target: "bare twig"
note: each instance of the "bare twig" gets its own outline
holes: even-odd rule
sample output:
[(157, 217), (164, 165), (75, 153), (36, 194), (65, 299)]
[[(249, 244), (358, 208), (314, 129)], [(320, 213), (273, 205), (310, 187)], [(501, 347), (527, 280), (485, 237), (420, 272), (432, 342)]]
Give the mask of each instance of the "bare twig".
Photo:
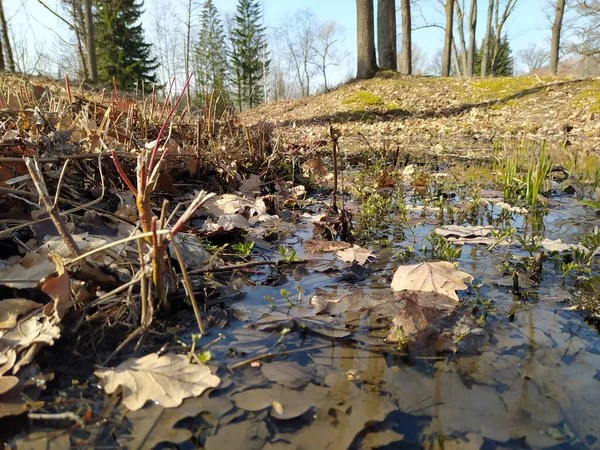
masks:
[(84, 427), (84, 423), (83, 419), (76, 414), (72, 412), (65, 412), (61, 413), (28, 413), (28, 417), (33, 420), (71, 420), (77, 423), (79, 426)]
[(120, 345), (105, 359), (101, 365), (105, 367), (125, 346), (141, 333), (144, 329), (143, 327), (139, 327), (131, 333)]
[(39, 195), (40, 201), (44, 206), (59, 234), (71, 252), (81, 256), (82, 251), (77, 245), (68, 229), (64, 217), (60, 213), (56, 204), (51, 201), (47, 188), (43, 179), (39, 165), (35, 159), (29, 158), (25, 158), (25, 163), (30, 173), (33, 182)]
[(200, 332), (204, 336), (205, 332), (199, 308), (198, 307), (190, 280), (188, 275), (186, 267), (175, 239), (173, 239), (172, 242), (178, 262), (179, 262), (185, 288), (192, 304), (193, 309)]

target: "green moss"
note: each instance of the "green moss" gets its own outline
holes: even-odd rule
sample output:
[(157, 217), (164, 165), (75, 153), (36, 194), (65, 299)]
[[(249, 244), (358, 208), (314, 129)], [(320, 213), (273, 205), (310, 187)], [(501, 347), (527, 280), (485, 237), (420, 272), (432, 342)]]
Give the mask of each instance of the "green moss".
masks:
[(571, 104), (575, 107), (587, 107), (591, 113), (600, 113), (600, 87), (591, 87), (589, 88), (580, 90)]
[[(471, 81), (472, 95), (471, 101), (476, 102), (501, 99), (521, 92), (539, 85), (539, 81), (537, 78), (521, 76), (522, 77), (503, 77), (479, 79)], [(516, 104), (513, 99), (512, 105)]]
[(376, 107), (383, 106), (384, 103), (382, 99), (376, 95), (365, 91), (358, 91), (349, 95), (340, 102), (343, 104), (352, 107), (353, 110), (358, 111), (362, 111), (370, 107)]

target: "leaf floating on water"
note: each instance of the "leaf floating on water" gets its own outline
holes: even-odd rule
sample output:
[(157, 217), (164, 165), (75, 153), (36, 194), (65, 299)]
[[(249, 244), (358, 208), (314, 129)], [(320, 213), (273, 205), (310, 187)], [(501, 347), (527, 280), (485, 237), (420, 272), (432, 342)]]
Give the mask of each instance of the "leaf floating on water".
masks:
[(342, 260), (351, 263), (355, 261), (362, 265), (366, 263), (370, 258), (376, 258), (375, 254), (371, 251), (356, 245), (354, 245), (350, 248), (340, 250), (336, 252), (336, 256)]
[(466, 238), (477, 237), (484, 237), (489, 236), (494, 228), (493, 226), (471, 226), (449, 225), (445, 225), (435, 229), (434, 232), (438, 235), (446, 237)]
[(119, 386), (123, 386), (123, 403), (131, 410), (140, 410), (148, 400), (156, 401), (166, 408), (180, 406), (184, 398), (199, 396), (207, 389), (219, 385), (220, 379), (211, 373), (210, 369), (205, 365), (191, 364), (187, 356), (172, 354), (166, 354), (162, 356), (153, 353), (141, 358), (127, 360), (114, 369), (99, 369), (94, 372), (100, 379), (105, 391), (110, 394), (114, 392)]
[(472, 276), (455, 268), (452, 263), (444, 261), (438, 262), (424, 262), (414, 265), (401, 266), (396, 269), (391, 283), (391, 287), (393, 291), (409, 290), (431, 292), (436, 292), (445, 295), (458, 301), (457, 290), (464, 290), (469, 287), (464, 283), (472, 281)]

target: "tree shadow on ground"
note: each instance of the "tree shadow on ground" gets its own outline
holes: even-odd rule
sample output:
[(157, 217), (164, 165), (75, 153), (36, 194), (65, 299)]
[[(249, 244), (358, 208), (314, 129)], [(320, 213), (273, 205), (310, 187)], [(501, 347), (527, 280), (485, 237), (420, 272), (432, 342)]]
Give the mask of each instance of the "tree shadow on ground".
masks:
[(585, 79), (577, 79), (573, 80), (563, 81), (537, 86), (522, 90), (499, 99), (491, 100), (475, 103), (465, 103), (447, 108), (433, 110), (415, 111), (412, 112), (408, 110), (400, 108), (385, 110), (347, 111), (341, 111), (330, 114), (299, 119), (291, 119), (280, 122), (278, 126), (306, 126), (324, 124), (334, 124), (358, 121), (362, 122), (369, 121), (386, 122), (411, 118), (431, 119), (440, 118), (446, 118), (460, 115), (468, 112), (476, 108), (488, 108), (497, 105), (505, 104), (513, 100), (523, 98), (537, 93), (545, 89), (558, 87), (588, 81)]

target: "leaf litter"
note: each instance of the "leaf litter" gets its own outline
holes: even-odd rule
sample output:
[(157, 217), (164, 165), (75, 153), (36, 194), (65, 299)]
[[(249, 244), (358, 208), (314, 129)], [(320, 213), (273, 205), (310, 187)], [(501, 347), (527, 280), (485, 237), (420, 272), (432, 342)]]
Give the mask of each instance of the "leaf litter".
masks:
[[(558, 273), (545, 262), (542, 281), (511, 290), (495, 283), (493, 277), (472, 278), (487, 269), (478, 266), (483, 248), (456, 258), (426, 231), (457, 243), (493, 243), (505, 220), (533, 220), (537, 210), (481, 193), (481, 203), (454, 200), (440, 207), (449, 178), (433, 176), (441, 168), (415, 163), (400, 181), (402, 155), (395, 155), (366, 191), (402, 199), (405, 214), (404, 236), (389, 228), (381, 235), (344, 242), (344, 227), (359, 220), (330, 210), (331, 200), (288, 182), (283, 167), (292, 157), (303, 175), (331, 190), (330, 161), (322, 150), (295, 150), (271, 138), (275, 128), (266, 122), (243, 128), (224, 116), (219, 133), (211, 121), (189, 122), (181, 116), (172, 125), (169, 140), (159, 136), (163, 120), (131, 100), (117, 99), (84, 98), (75, 102), (62, 100), (60, 115), (44, 104), (22, 111), (36, 129), (8, 113), (3, 138), (0, 207), (11, 229), (10, 253), (2, 263), (6, 291), (0, 302), (0, 416), (28, 414), (31, 421), (71, 421), (77, 425), (55, 436), (34, 432), (16, 442), (45, 439), (63, 447), (102, 438), (102, 420), (115, 427), (114, 440), (128, 448), (150, 448), (162, 442), (218, 448), (274, 448), (318, 444), (323, 448), (365, 448), (419, 443), (443, 434), (449, 447), (477, 448), (485, 441), (496, 446), (519, 439), (536, 448), (585, 442), (593, 448), (596, 379), (600, 364), (594, 354), (598, 338), (576, 327), (576, 313), (565, 308), (558, 318), (539, 316), (538, 291)], [(526, 249), (510, 239), (499, 253), (489, 252), (507, 280), (529, 276)], [(590, 243), (571, 233), (548, 233), (540, 248), (563, 253), (563, 262)], [(59, 403), (52, 392), (39, 396), (54, 371), (73, 393), (70, 403)], [(153, 202), (147, 204), (132, 175), (155, 157), (160, 161), (147, 180)], [(54, 140), (55, 153), (18, 144), (18, 140), (35, 132)], [(69, 378), (59, 366), (82, 366), (88, 375)], [(89, 383), (94, 363), (106, 399)], [(423, 417), (425, 425), (402, 429), (398, 424), (413, 417)], [(248, 329), (235, 319), (232, 302), (242, 307)], [(144, 127), (128, 116), (130, 108), (146, 120)], [(23, 165), (23, 156), (37, 157), (43, 163)], [(351, 142), (353, 135), (344, 129), (341, 142)], [(232, 382), (224, 384), (225, 366), (230, 369)], [(48, 355), (59, 355), (60, 363), (48, 364)], [(52, 130), (72, 123), (75, 130)], [(363, 205), (349, 207), (358, 216)], [(27, 84), (14, 91), (29, 92)]]

